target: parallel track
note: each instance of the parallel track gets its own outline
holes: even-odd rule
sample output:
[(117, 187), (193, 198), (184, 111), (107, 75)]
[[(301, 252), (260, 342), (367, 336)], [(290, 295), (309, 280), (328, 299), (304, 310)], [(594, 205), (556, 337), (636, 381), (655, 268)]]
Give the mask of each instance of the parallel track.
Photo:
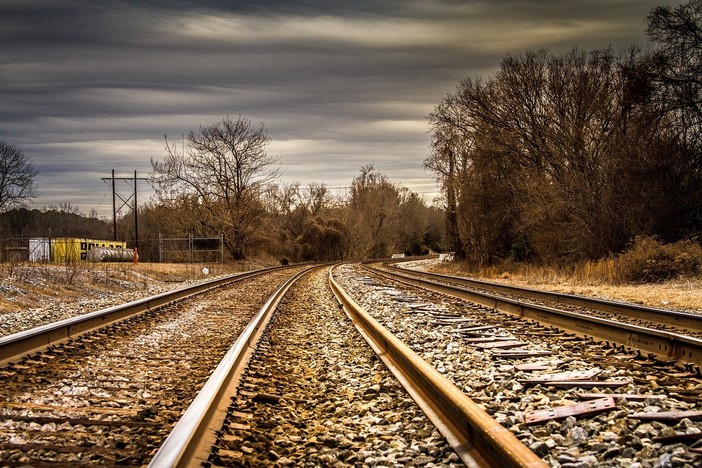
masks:
[[(576, 333), (582, 336), (588, 336), (617, 343), (649, 353), (653, 353), (663, 359), (692, 364), (698, 367), (702, 366), (702, 340), (681, 334), (662, 331), (564, 310), (528, 303), (465, 287), (466, 282), (459, 278), (454, 281), (453, 277), (415, 272), (409, 273), (401, 268), (381, 269), (366, 265), (368, 271), (399, 282), (427, 289), (463, 299), (526, 319), (531, 319)], [(510, 294), (515, 294), (515, 290), (510, 290)], [(626, 308), (623, 304), (618, 308)], [(602, 301), (593, 301), (594, 304)]]
[(9, 335), (0, 337), (0, 367), (30, 354), (39, 352), (53, 345), (66, 342), (79, 336), (125, 319), (192, 296), (219, 287), (287, 267), (272, 267), (228, 276), (161, 294), (121, 305), (104, 309)]
[[(148, 388), (142, 380), (152, 371), (139, 371), (141, 377), (129, 377), (129, 366), (122, 365), (118, 372), (113, 372), (107, 363), (114, 358), (129, 358), (131, 354), (110, 332), (94, 331), (100, 323), (113, 323), (131, 315), (138, 315), (168, 303), (166, 297), (177, 302), (197, 293), (249, 275), (238, 275), (233, 278), (143, 300), (6, 337), (0, 343), (4, 361), (13, 362), (29, 354), (36, 356), (23, 360), (21, 365), (10, 364), (6, 375), (19, 377), (17, 384), (20, 389), (33, 378), (23, 378), (22, 373), (36, 364), (39, 368), (63, 361), (40, 351), (46, 348), (87, 349), (88, 362), (81, 361), (81, 351), (69, 374), (58, 373), (60, 382), (69, 382), (71, 373), (92, 373), (96, 364), (101, 375), (104, 367), (111, 390), (104, 390), (102, 377), (85, 387), (85, 398), (54, 400), (54, 396), (47, 396), (49, 404), (23, 403), (24, 398), (8, 404), (9, 418), (19, 418), (25, 424), (35, 420), (42, 424), (52, 424), (65, 433), (63, 426), (84, 427), (80, 443), (31, 442), (26, 448), (44, 453), (46, 460), (63, 460), (61, 452), (89, 457), (92, 463), (105, 456), (108, 463), (138, 463), (151, 450), (152, 444), (132, 443), (129, 434), (146, 441), (145, 429), (152, 427), (160, 433), (147, 436), (152, 442), (163, 436), (164, 424), (153, 417), (155, 413), (171, 422), (178, 413), (178, 405), (165, 407), (159, 396), (139, 396)], [(454, 448), (459, 457), (469, 466), (545, 466), (539, 458), (458, 389), (358, 307), (332, 279), (330, 270), (330, 285), (358, 330)], [(151, 466), (190, 466), (203, 463), (222, 423), (227, 405), (243, 367), (268, 319), (285, 293), (303, 272), (285, 282), (269, 299), (231, 347), (151, 461)], [(92, 445), (104, 425), (128, 432), (116, 432), (108, 440), (115, 441), (117, 449)], [(134, 410), (127, 406), (127, 397), (121, 397), (118, 406), (113, 408), (112, 392), (121, 392), (120, 382), (126, 383), (129, 394), (135, 394), (139, 404)], [(118, 345), (105, 352), (107, 361), (95, 360), (93, 346), (104, 341)], [(25, 406), (49, 412), (54, 408), (61, 413), (47, 413), (48, 418), (31, 413), (24, 419), (16, 411)], [(160, 387), (171, 387), (176, 376), (160, 377), (155, 366), (153, 376)], [(2, 449), (16, 454), (23, 443), (12, 442)], [(8, 460), (12, 466), (32, 459), (16, 455)], [(36, 430), (20, 425), (19, 433), (36, 434)], [(160, 337), (162, 330), (147, 331), (148, 336)], [(100, 410), (109, 415), (109, 420), (102, 421)], [(127, 342), (139, 342), (143, 339), (136, 335)], [(101, 402), (96, 408), (92, 400)], [(66, 386), (61, 392), (72, 390)], [(43, 381), (50, 378), (48, 372)]]
[(159, 449), (150, 463), (149, 467), (162, 467), (191, 466), (205, 462), (217, 437), (217, 431), (221, 428), (231, 396), (235, 391), (242, 373), (262, 333), (272, 314), (284, 295), (297, 280), (310, 270), (306, 270), (292, 277), (275, 291), (237, 339)]
[(416, 274), (436, 281), (465, 286), (474, 290), (482, 290), (522, 297), (563, 305), (589, 309), (673, 326), (685, 330), (702, 332), (702, 315), (692, 313), (655, 308), (569, 294), (552, 292), (483, 281), (463, 277), (426, 272), (418, 272), (387, 263), (384, 268), (405, 275)]
[[(147, 462), (166, 437), (171, 426), (185, 409), (225, 353), (278, 284), (294, 274), (286, 269), (275, 269), (230, 277), (228, 282), (242, 280), (248, 283), (237, 288), (218, 288), (228, 281), (217, 281), (201, 287), (187, 288), (174, 294), (178, 299), (155, 310), (149, 308), (127, 321), (111, 324), (51, 346), (45, 351), (31, 350), (32, 356), (8, 364), (0, 370), (0, 417), (0, 466), (20, 466), (59, 463), (66, 466), (88, 463), (131, 465), (141, 465)], [(22, 344), (21, 335), (30, 341), (48, 327), (38, 331), (29, 330), (5, 340), (25, 351), (31, 347)], [(218, 289), (210, 294), (187, 300), (195, 291), (209, 287)], [(127, 311), (136, 309), (133, 303), (123, 306)], [(153, 304), (153, 300), (144, 300), (142, 306)], [(155, 302), (164, 300), (161, 295)]]
[(422, 359), (359, 306), (334, 280), (330, 270), (330, 285), (351, 320), (364, 338), (412, 396), (422, 409), (447, 439), (466, 466), (477, 467), (538, 467), (545, 466), (542, 460), (517, 439), (512, 433), (497, 422), (438, 371)]
[[(537, 456), (436, 370), (420, 358), (354, 302), (334, 280), (330, 269), (329, 283), (347, 315), (367, 342), (446, 438), (463, 462), (472, 467), (541, 467), (546, 465)], [(205, 448), (212, 444), (224, 414), (217, 408), (235, 394), (234, 383), (246, 364), (249, 348), (256, 345), (249, 338), (243, 336), (233, 347), (220, 368), (228, 367), (227, 375), (216, 372), (193, 403), (153, 460), (150, 466), (156, 467), (177, 466), (191, 466), (204, 462)], [(279, 300), (273, 298), (257, 316), (268, 317)], [(259, 325), (249, 325), (251, 329), (261, 330)]]
[[(386, 279), (356, 266), (346, 268), (338, 280), (355, 300), (478, 403), (489, 413), (552, 466), (620, 466), (629, 461), (651, 466), (671, 458), (670, 453), (680, 454), (671, 464), (681, 466), (699, 466), (700, 437), (683, 439), (688, 431), (688, 417), (699, 417), (701, 382), (693, 366), (641, 356), (630, 348), (575, 334), (514, 315), (496, 312), (493, 307), (483, 306), (440, 293)], [(607, 401), (608, 409), (600, 413), (587, 413), (593, 408), (581, 400), (601, 398), (599, 405)], [(699, 423), (695, 421), (689, 431), (699, 433)], [(641, 445), (636, 437), (647, 437)]]

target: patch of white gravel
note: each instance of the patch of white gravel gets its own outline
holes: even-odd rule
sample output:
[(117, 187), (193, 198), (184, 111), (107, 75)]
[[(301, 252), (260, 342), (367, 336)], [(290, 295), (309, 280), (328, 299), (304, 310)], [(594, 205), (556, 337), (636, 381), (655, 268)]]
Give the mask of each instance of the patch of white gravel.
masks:
[(12, 312), (0, 315), (0, 336), (6, 336), (40, 326), (126, 303), (139, 300), (188, 286), (204, 282), (204, 280), (173, 283), (167, 283), (153, 282), (145, 288), (132, 290), (116, 293), (101, 293), (95, 298), (80, 299), (74, 302), (61, 301), (60, 297), (47, 299), (48, 305), (41, 307)]

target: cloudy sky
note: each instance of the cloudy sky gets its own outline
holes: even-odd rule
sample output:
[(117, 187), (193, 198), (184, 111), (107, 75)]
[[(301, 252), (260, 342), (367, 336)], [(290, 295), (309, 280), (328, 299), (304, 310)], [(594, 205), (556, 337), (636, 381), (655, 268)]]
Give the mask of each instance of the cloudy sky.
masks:
[[(617, 52), (633, 43), (645, 48), (644, 19), (653, 7), (672, 2), (640, 0), (483, 0), (298, 1), (154, 0), (0, 0), (0, 139), (20, 147), (35, 164), (40, 195), (30, 206), (38, 208), (67, 202), (86, 213), (95, 208), (102, 216), (111, 214), (111, 187), (102, 181), (114, 169), (118, 177), (149, 175), (151, 159), (164, 158), (164, 134), (176, 141), (192, 130), (227, 117), (240, 115), (265, 126), (272, 140), (268, 151), (281, 157), (281, 183), (322, 182), (333, 188), (345, 188), (363, 165), (372, 164), (391, 180), (431, 199), (437, 191), (431, 175), (422, 168), (430, 139), (426, 116), (464, 77), (490, 76), (505, 55), (543, 48), (559, 53), (576, 46), (588, 50), (611, 47)], [(138, 188), (140, 200), (148, 200), (150, 189), (144, 184)], [(127, 193), (132, 188), (124, 182), (116, 188)]]

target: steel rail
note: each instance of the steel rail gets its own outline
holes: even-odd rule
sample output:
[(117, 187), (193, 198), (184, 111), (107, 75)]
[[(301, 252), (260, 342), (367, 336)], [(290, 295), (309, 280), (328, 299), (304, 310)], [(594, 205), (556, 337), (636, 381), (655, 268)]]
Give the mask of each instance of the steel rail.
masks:
[(369, 271), (405, 284), (415, 286), (466, 300), (523, 318), (533, 319), (584, 336), (589, 336), (610, 341), (655, 354), (664, 358), (702, 366), (702, 340), (692, 337), (653, 329), (568, 311), (526, 303), (481, 292), (400, 273), (363, 266)]
[(385, 267), (397, 272), (415, 273), (419, 275), (432, 278), (436, 280), (502, 293), (517, 295), (535, 299), (573, 306), (587, 308), (674, 326), (690, 330), (702, 331), (702, 315), (692, 313), (655, 308), (633, 304), (629, 304), (569, 294), (545, 291), (484, 281), (468, 278), (429, 272), (417, 272), (396, 266), (398, 262), (386, 262)]
[(412, 397), (431, 421), (444, 436), (464, 463), (470, 467), (543, 467), (548, 466), (507, 429), (499, 424), (449, 380), (421, 358), (353, 301), (333, 278), (333, 269), (330, 269), (329, 280), (332, 289), (347, 315), (360, 333)]
[(289, 268), (289, 266), (276, 266), (227, 276), (196, 285), (182, 288), (124, 304), (107, 308), (33, 328), (6, 336), (0, 337), (0, 367), (27, 355), (36, 353), (54, 345), (67, 341), (85, 333), (141, 313), (149, 311), (173, 301), (182, 300), (193, 295), (234, 282), (284, 268)]
[(180, 466), (184, 467), (199, 466), (206, 462), (217, 437), (216, 431), (220, 431), (231, 401), (229, 397), (235, 392), (250, 357), (277, 305), (292, 285), (303, 275), (320, 266), (315, 266), (298, 273), (280, 286), (266, 302), (231, 347), (198, 394), (184, 413), (148, 465), (155, 468)]

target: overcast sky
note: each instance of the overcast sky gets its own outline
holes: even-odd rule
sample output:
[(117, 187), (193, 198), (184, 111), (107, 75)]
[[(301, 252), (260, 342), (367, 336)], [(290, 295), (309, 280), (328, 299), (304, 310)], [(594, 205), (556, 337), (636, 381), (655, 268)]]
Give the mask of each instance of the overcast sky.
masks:
[[(644, 18), (654, 6), (680, 2), (637, 0), (518, 1), (514, 0), (349, 1), (308, 0), (295, 2), (202, 0), (85, 0), (0, 0), (0, 139), (20, 147), (35, 164), (40, 195), (30, 206), (37, 208), (67, 202), (86, 213), (95, 208), (102, 215), (111, 215), (111, 187), (102, 181), (115, 168), (117, 177), (148, 176), (151, 160), (164, 158), (164, 134), (176, 140), (191, 130), (217, 122), (227, 115), (240, 115), (265, 126), (272, 140), (268, 150), (281, 158), (282, 183), (326, 183), (330, 188), (346, 187), (364, 165), (372, 164), (391, 180), (431, 199), (437, 191), (431, 174), (422, 169), (430, 139), (426, 117), (447, 93), (453, 92), (462, 78), (491, 75), (505, 56), (544, 47), (558, 54), (575, 46), (588, 50), (611, 47), (617, 52), (633, 43), (646, 48)], [(145, 183), (139, 187), (139, 198), (145, 201), (151, 193)], [(122, 181), (117, 190), (128, 193), (131, 187)]]

